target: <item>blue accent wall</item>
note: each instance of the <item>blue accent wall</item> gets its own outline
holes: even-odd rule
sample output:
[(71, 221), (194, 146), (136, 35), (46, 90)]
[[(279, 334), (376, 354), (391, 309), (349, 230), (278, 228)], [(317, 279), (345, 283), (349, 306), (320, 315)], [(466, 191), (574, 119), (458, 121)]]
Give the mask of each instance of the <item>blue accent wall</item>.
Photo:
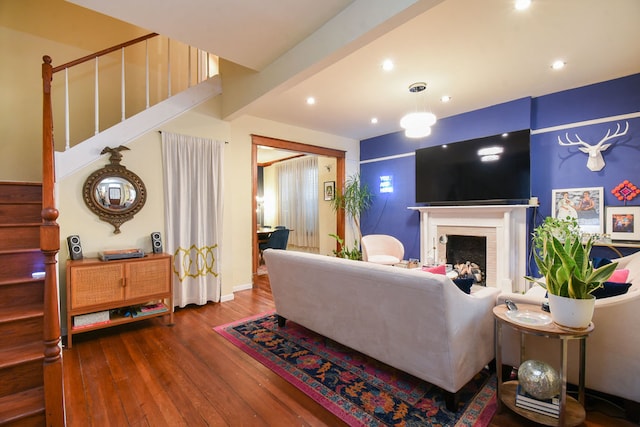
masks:
[[(402, 241), (405, 247), (405, 258), (420, 258), (419, 214), (406, 208), (415, 205), (415, 163), (414, 154), (417, 149), (528, 128), (532, 129), (531, 146), (531, 191), (541, 202), (534, 219), (530, 211), (530, 227), (551, 213), (552, 189), (595, 187), (604, 187), (604, 206), (620, 206), (624, 204), (612, 195), (610, 190), (625, 179), (640, 187), (640, 117), (635, 117), (640, 110), (640, 74), (534, 98), (524, 98), (454, 116), (439, 119), (430, 136), (422, 139), (408, 139), (401, 131), (360, 141), (361, 179), (375, 194), (372, 207), (362, 215), (361, 226), (363, 234), (381, 233), (394, 235)], [(606, 165), (600, 172), (592, 172), (586, 166), (588, 157), (576, 147), (559, 146), (558, 136), (566, 142), (566, 133), (574, 141), (579, 134), (580, 139), (591, 144), (597, 143), (610, 131), (615, 133), (618, 123), (624, 131), (627, 121), (630, 127), (626, 135), (612, 140), (613, 145), (602, 154)], [(393, 175), (394, 193), (378, 193), (379, 179), (383, 175)], [(640, 205), (638, 196), (629, 205)]]

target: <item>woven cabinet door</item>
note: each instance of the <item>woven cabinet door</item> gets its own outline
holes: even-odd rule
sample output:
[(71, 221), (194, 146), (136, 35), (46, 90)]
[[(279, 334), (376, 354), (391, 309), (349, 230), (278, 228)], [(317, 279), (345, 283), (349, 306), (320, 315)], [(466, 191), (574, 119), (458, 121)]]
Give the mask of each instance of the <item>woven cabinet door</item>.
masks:
[(76, 309), (122, 301), (124, 300), (124, 272), (122, 264), (102, 264), (98, 265), (79, 266), (71, 268), (70, 277), (71, 305), (70, 309)]
[(152, 260), (147, 259), (143, 262), (131, 262), (126, 265), (126, 278), (125, 297), (127, 300), (145, 297), (155, 297), (161, 294), (165, 294), (170, 291), (170, 279), (171, 257), (167, 256), (160, 259)]

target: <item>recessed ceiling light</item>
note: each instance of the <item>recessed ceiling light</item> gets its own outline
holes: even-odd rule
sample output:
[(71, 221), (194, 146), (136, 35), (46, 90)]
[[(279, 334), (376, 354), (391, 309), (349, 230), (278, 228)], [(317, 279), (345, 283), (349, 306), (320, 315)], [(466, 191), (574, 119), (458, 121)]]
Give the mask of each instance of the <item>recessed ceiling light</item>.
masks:
[(557, 60), (553, 62), (551, 66), (554, 70), (559, 70), (565, 67), (566, 64), (567, 63), (561, 60)]
[(376, 124), (378, 123), (378, 119), (376, 117), (372, 117), (374, 118), (371, 118), (371, 122), (372, 124)]
[(308, 97), (306, 101), (307, 104), (309, 105), (313, 105), (317, 102), (316, 101), (314, 97)]
[(387, 59), (383, 61), (382, 67), (384, 71), (390, 71), (394, 68), (394, 64), (392, 60), (391, 59)]
[(441, 97), (441, 102), (445, 103), (451, 101), (452, 97), (448, 95), (445, 95)]
[(531, 4), (531, 0), (515, 0), (515, 6), (516, 10), (524, 10), (529, 8)]

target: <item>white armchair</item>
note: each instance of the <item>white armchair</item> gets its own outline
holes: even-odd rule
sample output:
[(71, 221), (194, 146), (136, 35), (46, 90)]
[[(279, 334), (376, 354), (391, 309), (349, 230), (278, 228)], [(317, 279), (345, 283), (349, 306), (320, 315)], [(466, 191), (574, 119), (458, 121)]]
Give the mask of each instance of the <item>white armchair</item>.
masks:
[(370, 234), (362, 237), (361, 241), (363, 261), (366, 261), (379, 264), (391, 265), (399, 263), (403, 259), (404, 253), (404, 246), (399, 240), (392, 236), (379, 234)]
[[(586, 342), (586, 388), (621, 397), (636, 402), (640, 402), (640, 323), (640, 252), (613, 260), (618, 262), (618, 268), (629, 269), (628, 282), (633, 283), (626, 294), (596, 300), (593, 321), (595, 329)], [(558, 368), (560, 356), (558, 340), (550, 340), (535, 336), (526, 335), (526, 354), (524, 360), (533, 359), (544, 360)], [(517, 334), (509, 328), (503, 328), (503, 363), (513, 366), (519, 366), (519, 340)], [(520, 303), (541, 304), (547, 292), (541, 287), (536, 285), (524, 294), (503, 293), (498, 296), (497, 303), (502, 304), (507, 299)], [(570, 342), (568, 360), (568, 380), (574, 384), (578, 384), (578, 346), (576, 342)]]

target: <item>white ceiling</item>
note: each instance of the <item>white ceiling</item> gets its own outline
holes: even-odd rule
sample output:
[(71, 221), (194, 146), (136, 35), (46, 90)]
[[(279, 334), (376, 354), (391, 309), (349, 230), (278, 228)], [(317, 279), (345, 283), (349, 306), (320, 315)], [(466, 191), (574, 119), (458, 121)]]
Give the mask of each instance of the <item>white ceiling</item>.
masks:
[[(403, 114), (416, 108), (416, 97), (408, 92), (409, 83), (427, 81), (426, 106), (439, 117), (445, 117), (528, 96), (535, 97), (640, 72), (640, 0), (532, 0), (531, 9), (516, 12), (512, 0), (393, 0), (394, 10), (389, 0), (183, 0), (179, 2), (172, 0), (69, 0), (75, 3), (203, 49), (256, 72), (245, 86), (242, 104), (225, 111), (229, 117), (238, 112), (360, 140), (400, 130), (399, 120)], [(554, 72), (549, 65), (558, 58), (568, 62), (564, 70)], [(383, 72), (381, 62), (390, 57), (397, 65), (392, 72)], [(239, 89), (230, 84), (226, 89), (223, 67), (223, 100)], [(281, 70), (288, 64), (285, 82), (269, 76), (276, 70)], [(314, 96), (318, 102), (312, 107), (305, 104), (307, 96)], [(454, 98), (445, 105), (438, 100), (445, 93)], [(370, 124), (371, 117), (378, 117), (378, 125)]]

